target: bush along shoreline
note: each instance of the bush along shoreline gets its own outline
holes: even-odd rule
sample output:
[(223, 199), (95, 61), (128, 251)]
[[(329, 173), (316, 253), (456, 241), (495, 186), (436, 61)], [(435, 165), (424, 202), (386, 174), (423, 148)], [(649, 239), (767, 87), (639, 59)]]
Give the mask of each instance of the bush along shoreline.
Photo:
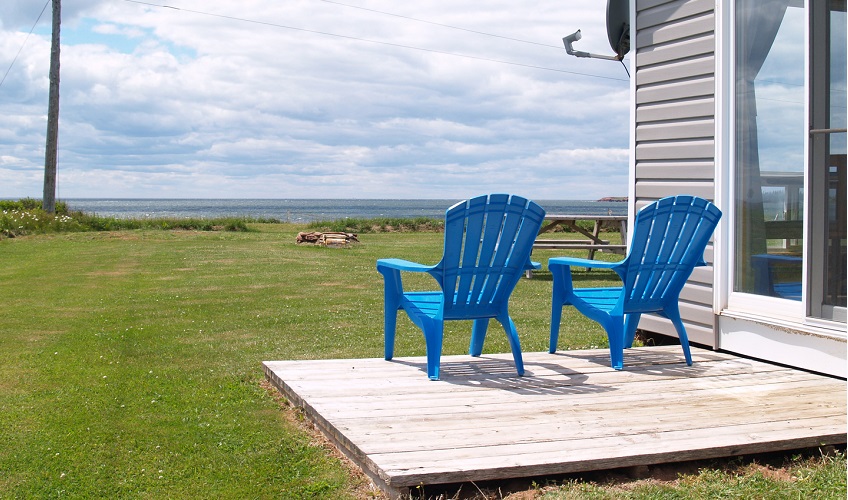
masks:
[(256, 219), (233, 217), (207, 219), (203, 218), (162, 218), (140, 219), (122, 219), (111, 217), (106, 217), (69, 210), (65, 202), (57, 202), (54, 215), (43, 211), (41, 200), (26, 198), (17, 201), (0, 200), (0, 238), (9, 238), (37, 234), (69, 232), (108, 231), (144, 229), (212, 231), (250, 231), (249, 223), (272, 223), (280, 221), (267, 219)]
[[(65, 202), (57, 202), (55, 214), (48, 214), (42, 208), (41, 200), (26, 198), (16, 201), (0, 200), (0, 238), (9, 238), (37, 234), (69, 232), (136, 230), (183, 230), (206, 231), (251, 231), (250, 224), (283, 224), (279, 219), (240, 217), (208, 218), (161, 218), (127, 219), (101, 216), (70, 210)], [(444, 230), (444, 221), (430, 218), (411, 218), (343, 219), (332, 221), (318, 221), (308, 224), (307, 228), (318, 231), (331, 232), (364, 233), (397, 232), (440, 232)]]
[[(198, 217), (188, 218), (145, 218), (141, 219), (108, 217), (71, 210), (65, 202), (57, 201), (54, 215), (43, 211), (41, 199), (24, 198), (19, 200), (0, 200), (0, 238), (6, 238), (47, 233), (134, 230), (175, 230), (251, 232), (250, 224), (282, 224), (282, 220), (269, 218), (233, 217), (209, 218)], [(305, 225), (308, 230), (326, 232), (340, 232), (357, 234), (407, 232), (444, 232), (444, 220), (425, 217), (408, 218), (349, 218), (312, 222)], [(587, 232), (592, 230), (592, 221), (579, 221), (578, 225)], [(575, 232), (569, 227), (556, 227), (551, 232)], [(617, 231), (616, 228), (602, 227), (601, 232)]]
[(349, 218), (332, 221), (317, 221), (307, 224), (307, 228), (314, 231), (354, 233), (354, 234), (400, 232), (444, 232), (444, 221), (425, 217), (417, 218), (375, 218), (371, 219), (357, 218)]

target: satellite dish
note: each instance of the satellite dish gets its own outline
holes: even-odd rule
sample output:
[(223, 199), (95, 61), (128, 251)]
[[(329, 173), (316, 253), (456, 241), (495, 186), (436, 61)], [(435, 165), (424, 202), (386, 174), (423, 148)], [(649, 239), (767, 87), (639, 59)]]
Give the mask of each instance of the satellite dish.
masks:
[(586, 52), (574, 50), (573, 43), (581, 39), (582, 35), (580, 30), (563, 38), (567, 54), (579, 57), (594, 58), (618, 61), (622, 61), (624, 57), (630, 50), (630, 45), (629, 0), (608, 0), (607, 5), (607, 32), (610, 45), (616, 55), (614, 56), (593, 54)]
[(629, 0), (608, 0), (607, 4), (606, 19), (608, 38), (611, 48), (616, 54), (619, 60), (623, 59), (624, 55), (628, 53), (630, 49), (630, 43), (629, 30), (630, 26), (629, 17)]

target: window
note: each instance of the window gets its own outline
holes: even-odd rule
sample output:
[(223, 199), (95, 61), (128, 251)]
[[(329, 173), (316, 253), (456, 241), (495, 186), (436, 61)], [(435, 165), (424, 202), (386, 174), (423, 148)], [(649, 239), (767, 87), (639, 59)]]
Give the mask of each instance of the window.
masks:
[(811, 213), (810, 232), (821, 236), (809, 242), (809, 274), (811, 283), (808, 304), (808, 314), (813, 317), (845, 321), (846, 293), (846, 224), (846, 122), (846, 69), (848, 62), (846, 51), (846, 0), (811, 1), (810, 60), (810, 158), (809, 181), (813, 194), (809, 203)]

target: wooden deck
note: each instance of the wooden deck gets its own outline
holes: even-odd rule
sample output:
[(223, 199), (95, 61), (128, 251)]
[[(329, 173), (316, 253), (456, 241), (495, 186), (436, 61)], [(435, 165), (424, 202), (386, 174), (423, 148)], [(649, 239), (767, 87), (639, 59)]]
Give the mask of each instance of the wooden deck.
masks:
[(363, 359), (264, 362), (266, 375), (292, 403), (299, 406), (332, 441), (390, 495), (396, 496), (414, 486), (539, 476), (804, 448), (846, 442), (846, 381), (693, 347), (694, 366), (686, 367), (679, 346), (627, 349), (623, 372), (610, 369), (607, 350), (524, 353), (525, 377), (517, 377), (510, 354), (443, 357), (440, 382), (427, 379), (425, 358)]

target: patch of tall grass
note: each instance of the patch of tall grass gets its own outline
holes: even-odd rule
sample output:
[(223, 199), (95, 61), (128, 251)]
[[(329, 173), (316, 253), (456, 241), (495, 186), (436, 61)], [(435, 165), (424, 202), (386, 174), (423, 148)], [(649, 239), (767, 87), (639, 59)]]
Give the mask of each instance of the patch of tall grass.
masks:
[[(71, 210), (65, 202), (57, 201), (55, 213), (49, 214), (43, 210), (41, 199), (24, 198), (19, 200), (0, 200), (0, 238), (37, 234), (68, 232), (134, 230), (152, 229), (167, 230), (223, 231), (250, 231), (250, 224), (268, 223), (277, 224), (282, 222), (277, 219), (244, 217), (204, 218), (124, 218), (108, 217)], [(341, 232), (361, 234), (409, 232), (444, 232), (444, 220), (426, 217), (406, 218), (383, 218), (349, 218), (315, 221), (305, 225), (308, 230), (326, 232)], [(592, 221), (578, 221), (577, 225), (586, 231), (591, 231), (594, 227)], [(575, 232), (571, 228), (558, 226), (550, 232)], [(602, 227), (601, 232), (617, 232), (618, 228)]]
[[(313, 231), (354, 233), (358, 234), (404, 232), (444, 232), (444, 220), (425, 217), (417, 218), (347, 218), (335, 220), (327, 220), (315, 221), (307, 224), (307, 228)], [(588, 220), (577, 221), (576, 225), (585, 231), (593, 231), (594, 222)], [(556, 226), (551, 232), (559, 233), (563, 232), (570, 233), (576, 232), (570, 227)], [(600, 231), (618, 233), (618, 228), (611, 225), (602, 227)]]
[(315, 231), (332, 232), (341, 232), (362, 234), (373, 233), (402, 232), (443, 232), (445, 221), (426, 217), (417, 218), (374, 218), (370, 219), (360, 218), (349, 218), (325, 221), (315, 221), (308, 224), (307, 228)]
[(778, 453), (765, 459), (775, 463), (762, 463), (756, 459), (749, 461), (742, 458), (718, 461), (713, 464), (705, 464), (695, 473), (682, 473), (674, 480), (660, 480), (650, 479), (617, 481), (613, 478), (603, 481), (570, 480), (540, 496), (540, 500), (567, 500), (579, 498), (607, 500), (699, 499), (703, 498), (728, 499), (789, 499), (793, 498), (842, 499), (846, 498), (846, 455), (842, 449), (816, 456), (811, 448), (802, 454), (782, 458)]
[(48, 213), (43, 210), (41, 200), (26, 198), (16, 201), (0, 200), (0, 238), (49, 233), (154, 229), (165, 230), (224, 231), (251, 231), (249, 224), (257, 223), (280, 222), (276, 220), (240, 217), (206, 218), (159, 218), (127, 219), (107, 217), (70, 210), (64, 202), (57, 202), (55, 213)]

